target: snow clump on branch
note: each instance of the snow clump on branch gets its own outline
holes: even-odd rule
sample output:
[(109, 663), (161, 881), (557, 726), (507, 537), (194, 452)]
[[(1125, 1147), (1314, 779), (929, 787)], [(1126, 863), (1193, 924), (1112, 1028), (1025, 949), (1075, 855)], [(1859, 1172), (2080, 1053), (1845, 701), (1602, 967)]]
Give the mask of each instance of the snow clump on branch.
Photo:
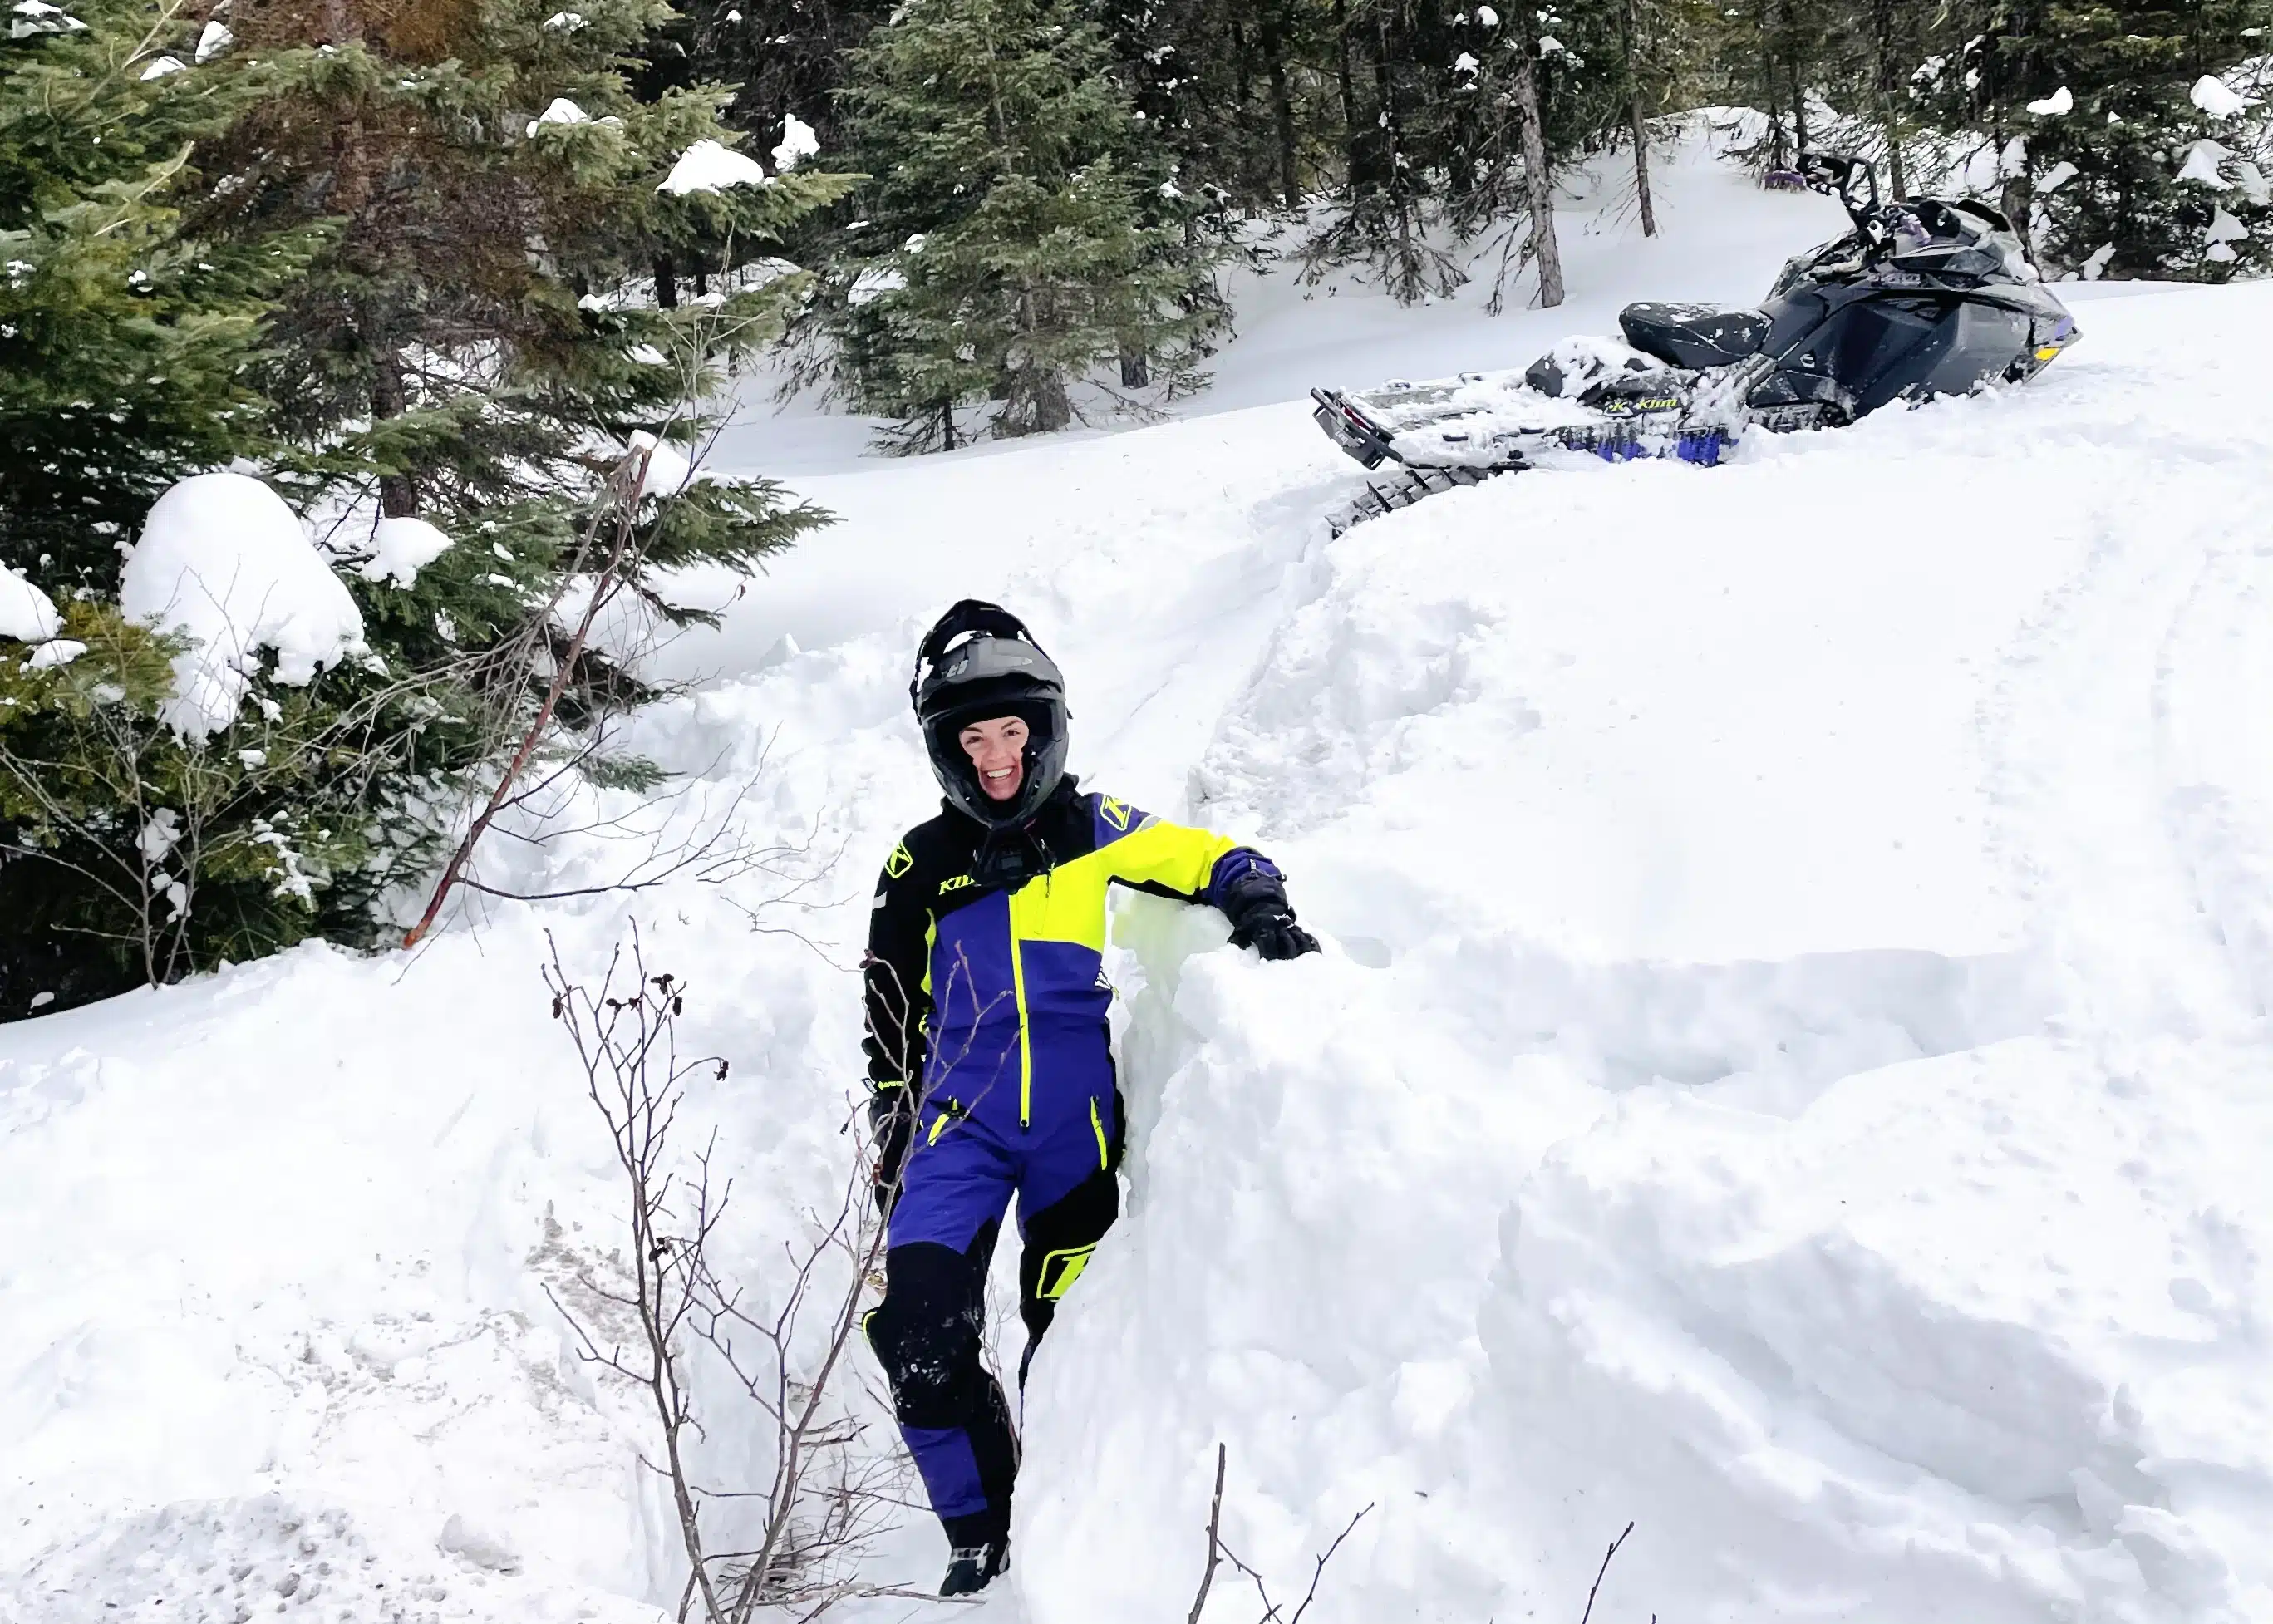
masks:
[(783, 139), (771, 150), (776, 173), (787, 173), (806, 159), (817, 155), (820, 150), (818, 138), (813, 128), (791, 112), (784, 116)]
[(2222, 120), (2237, 117), (2254, 104), (2253, 99), (2233, 90), (2215, 76), (2204, 75), (2191, 87), (2190, 97), (2192, 102), (2209, 117)]
[(418, 572), (454, 545), (452, 538), (425, 520), (407, 517), (383, 517), (377, 522), (371, 539), (372, 555), (360, 565), (356, 573), (365, 581), (376, 583), (385, 582), (406, 589), (415, 584)]
[(304, 687), (321, 670), (365, 651), (364, 624), (351, 598), (280, 496), (256, 478), (236, 473), (211, 473), (177, 481), (154, 505), (120, 577), (119, 609), (127, 617), (183, 637), (188, 645), (174, 660), (174, 692), (162, 714), (184, 738), (201, 741), (231, 724), (261, 667), (264, 650), (275, 652), (274, 682)]
[(578, 124), (590, 122), (589, 115), (574, 102), (566, 97), (554, 98), (543, 112), (527, 124), (525, 134), (533, 139), (544, 126)]
[(676, 196), (697, 192), (713, 193), (735, 185), (763, 186), (771, 183), (759, 162), (713, 139), (697, 140), (682, 154), (657, 191)]
[(53, 638), (60, 628), (60, 616), (49, 595), (18, 571), (0, 564), (0, 636), (34, 644)]

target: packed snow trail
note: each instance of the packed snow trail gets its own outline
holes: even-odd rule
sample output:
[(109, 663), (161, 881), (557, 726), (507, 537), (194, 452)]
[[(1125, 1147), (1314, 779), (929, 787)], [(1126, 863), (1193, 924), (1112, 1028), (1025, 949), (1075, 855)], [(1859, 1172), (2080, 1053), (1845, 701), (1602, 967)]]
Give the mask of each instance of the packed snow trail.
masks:
[[(1142, 806), (1256, 839), (1281, 861), (1326, 956), (1270, 966), (1224, 949), (1219, 921), (1137, 897), (1117, 917), (1132, 1199), (1033, 1367), (1014, 1570), (986, 1615), (1136, 1624), (1189, 1610), (1216, 1442), (1229, 1448), (1226, 1532), (1284, 1598), (1362, 1506), (1312, 1611), (1318, 1620), (1574, 1618), (1605, 1543), (1632, 1519), (1598, 1617), (2237, 1620), (2273, 1613), (2273, 1371), (2265, 1345), (2273, 960), (2273, 703), (2271, 288), (2088, 298), (2082, 345), (2029, 390), (1875, 417), (1844, 433), (1755, 440), (1730, 468), (1612, 467), (1497, 480), (1325, 543), (1319, 520), (1358, 477), (1296, 405), (799, 482), (845, 517), (666, 659), (705, 683), (641, 718), (636, 743), (690, 778), (688, 794), (644, 811), (594, 795), (671, 842), (729, 817), (774, 861), (728, 883), (486, 912), (406, 960), (317, 949), (0, 1032), (0, 1619), (217, 1618), (649, 1620), (678, 1597), (671, 1532), (638, 1405), (583, 1367), (549, 1297), (621, 1244), (610, 1155), (535, 976), (548, 945), (593, 977), (636, 918), (654, 961), (691, 979), (689, 1042), (735, 1063), (690, 1101), (740, 1191), (725, 1262), (755, 1280), (837, 1183), (859, 1062), (853, 974), (874, 863), (937, 800), (905, 709), (914, 636), (956, 595), (993, 596), (1027, 616), (1070, 677), (1076, 771)], [(495, 877), (559, 891), (617, 876), (643, 840), (604, 823)], [(712, 1388), (709, 1477), (755, 1481), (761, 1439)], [(926, 1583), (944, 1553), (918, 1519), (873, 1571)], [(1211, 1619), (1252, 1617), (1252, 1594), (1219, 1578)]]

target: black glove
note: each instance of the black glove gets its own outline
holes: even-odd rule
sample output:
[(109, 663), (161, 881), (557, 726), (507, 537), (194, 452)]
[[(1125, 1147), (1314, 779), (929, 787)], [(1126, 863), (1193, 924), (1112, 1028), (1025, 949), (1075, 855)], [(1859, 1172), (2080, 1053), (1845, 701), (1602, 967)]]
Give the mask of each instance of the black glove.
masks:
[(874, 1090), (868, 1104), (874, 1160), (871, 1174), (880, 1212), (888, 1217), (899, 1190), (905, 1159), (912, 1139), (917, 1104), (909, 1085), (904, 1084)]
[(1231, 941), (1235, 947), (1253, 947), (1264, 960), (1287, 960), (1319, 951), (1319, 943), (1296, 922), (1294, 914), (1281, 889), (1273, 884), (1267, 887), (1257, 886), (1247, 896), (1232, 899), (1234, 910), (1229, 915), (1233, 928)]
[(1253, 947), (1264, 960), (1286, 960), (1320, 951), (1317, 940), (1295, 923), (1295, 914), (1287, 898), (1282, 881), (1268, 869), (1252, 869), (1233, 880), (1220, 896), (1220, 906), (1233, 926), (1231, 941), (1237, 947)]

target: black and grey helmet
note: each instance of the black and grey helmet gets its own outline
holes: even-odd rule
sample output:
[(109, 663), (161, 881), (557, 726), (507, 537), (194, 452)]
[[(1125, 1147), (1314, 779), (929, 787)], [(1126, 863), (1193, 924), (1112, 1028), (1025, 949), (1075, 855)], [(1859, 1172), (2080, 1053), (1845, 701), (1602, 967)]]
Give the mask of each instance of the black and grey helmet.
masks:
[[(918, 651), (910, 694), (934, 772), (951, 805), (989, 827), (1014, 827), (1028, 820), (1056, 789), (1063, 776), (1069, 745), (1068, 716), (1061, 673), (1021, 620), (996, 605), (964, 599), (948, 611), (926, 636)], [(1011, 801), (994, 801), (981, 789), (975, 766), (959, 741), (960, 730), (970, 724), (1007, 716), (1018, 716), (1029, 727), (1020, 791)]]

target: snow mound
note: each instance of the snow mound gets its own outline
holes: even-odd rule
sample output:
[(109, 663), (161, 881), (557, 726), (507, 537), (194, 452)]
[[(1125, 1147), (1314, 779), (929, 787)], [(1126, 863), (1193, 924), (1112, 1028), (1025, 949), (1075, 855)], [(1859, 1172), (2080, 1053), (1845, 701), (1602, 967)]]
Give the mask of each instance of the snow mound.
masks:
[(55, 637), (61, 628), (61, 618), (54, 604), (45, 592), (12, 568), (0, 564), (0, 636), (24, 643), (41, 643)]
[(359, 566), (357, 573), (365, 582), (386, 582), (406, 590), (415, 584), (418, 571), (432, 562), (454, 545), (452, 538), (427, 521), (409, 516), (391, 516), (379, 518), (371, 534), (372, 555)]
[(694, 143), (680, 155), (656, 190), (673, 196), (715, 192), (738, 185), (762, 186), (770, 183), (761, 165), (752, 159), (714, 140), (705, 139)]
[(121, 575), (119, 605), (126, 617), (185, 637), (191, 645), (175, 660), (175, 693), (166, 710), (167, 720), (187, 738), (204, 739), (230, 724), (262, 668), (264, 652), (274, 653), (274, 681), (299, 687), (364, 648), (364, 626), (352, 599), (283, 500), (260, 480), (234, 473), (213, 473), (180, 480), (154, 503)]
[[(2273, 1572), (2256, 1530), (2273, 1483), (2273, 1381), (2260, 1350), (2273, 1219), (2257, 1169), (2273, 1144), (2263, 1017), (2273, 981), (2273, 742), (2242, 720), (2273, 703), (2273, 646), (2249, 625), (2273, 561), (2235, 529), (2273, 439), (2224, 334), (2268, 303), (2257, 289), (2097, 304), (2089, 363), (2022, 389), (1747, 448), (1732, 466), (1530, 474), (1433, 498), (1331, 545), (1190, 774), (1195, 816), (1263, 838), (1329, 953), (1280, 967), (1211, 952), (1200, 925), (1146, 899), (1123, 913), (1132, 1153), (1129, 1217), (1091, 1265), (1026, 1387), (1020, 1589), (1035, 1624), (1177, 1615), (1195, 1584), (1217, 1443), (1228, 1447), (1227, 1535), (1283, 1596), (1362, 1507), (1313, 1612), (1321, 1620), (1576, 1616), (1606, 1544), (1633, 1521), (1597, 1612), (1719, 1618), (2240, 1624), (2273, 1606)], [(1857, 481), (1962, 492), (2018, 457), (2044, 483), (1992, 524), (1999, 547), (1850, 498)], [(2122, 391), (2151, 374), (2167, 384), (2151, 408)]]

